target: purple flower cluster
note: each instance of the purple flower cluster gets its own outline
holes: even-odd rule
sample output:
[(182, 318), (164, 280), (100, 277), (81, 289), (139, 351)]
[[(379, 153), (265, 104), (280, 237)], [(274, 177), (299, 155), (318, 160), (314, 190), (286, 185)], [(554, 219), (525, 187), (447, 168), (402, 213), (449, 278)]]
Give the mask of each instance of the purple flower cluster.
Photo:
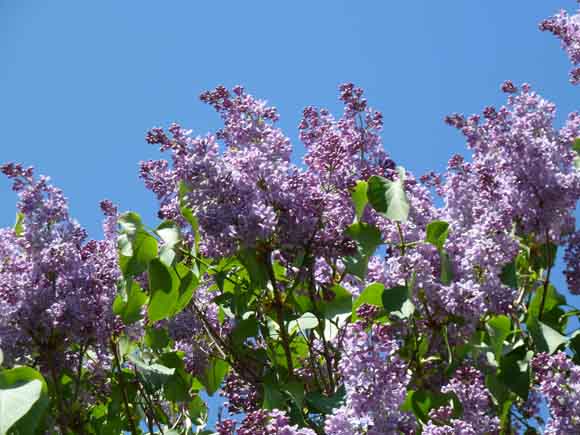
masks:
[(253, 412), (259, 409), (260, 405), (260, 396), (255, 386), (251, 385), (235, 372), (231, 372), (225, 380), (220, 393), (227, 400), (225, 406), (230, 414), (249, 413)]
[(547, 424), (544, 433), (550, 435), (580, 433), (580, 417), (578, 413), (580, 406), (580, 366), (574, 364), (564, 352), (558, 352), (553, 355), (540, 354), (535, 357), (532, 362), (538, 385), (538, 390), (546, 400), (550, 413), (550, 419)]
[(277, 410), (269, 411), (260, 409), (249, 413), (245, 416), (236, 431), (236, 423), (232, 420), (225, 420), (217, 424), (217, 433), (220, 435), (311, 435), (317, 435), (313, 430), (305, 428), (300, 428), (296, 425), (291, 425), (289, 420), (285, 413)]
[(452, 225), (446, 248), (452, 257), (456, 279), (452, 286), (441, 288), (441, 302), (453, 312), (468, 318), (477, 319), (487, 312), (502, 313), (511, 309), (515, 290), (502, 284), (498, 278), (504, 265), (513, 260), (519, 249), (518, 240), (513, 236), (526, 236), (538, 243), (562, 244), (574, 227), (573, 211), (580, 194), (580, 175), (574, 166), (575, 153), (572, 149), (572, 141), (580, 135), (580, 117), (575, 113), (569, 115), (566, 125), (558, 131), (554, 126), (555, 105), (542, 98), (524, 84), (519, 94), (512, 82), (506, 82), (502, 88), (511, 94), (507, 105), (497, 109), (490, 107), (484, 110), (483, 117), (476, 115), (466, 118), (458, 114), (448, 118), (448, 123), (459, 129), (466, 136), (468, 146), (474, 153), (469, 163), (457, 155), (450, 160), (446, 181), (438, 184), (437, 190), (446, 203), (440, 215)]
[(567, 240), (566, 248), (564, 256), (564, 260), (566, 267), (564, 274), (567, 282), (568, 288), (572, 294), (580, 294), (580, 261), (577, 260), (580, 258), (580, 232), (578, 231), (570, 235), (570, 236)]
[[(457, 370), (451, 380), (440, 390), (444, 393), (454, 393), (461, 402), (463, 409), (462, 419), (453, 418), (453, 409), (449, 406), (439, 408), (430, 412), (431, 420), (422, 432), (426, 435), (468, 434), (481, 435), (497, 433), (499, 429), (499, 418), (491, 414), (492, 405), (491, 398), (484, 384), (483, 375), (476, 369), (472, 367), (462, 367)], [(434, 421), (447, 423), (436, 425)]]
[[(275, 126), (278, 116), (275, 109), (249, 95), (239, 86), (230, 91), (222, 87), (203, 94), (201, 99), (215, 108), (224, 120), (224, 127), (214, 135), (192, 138), (187, 131), (176, 125), (169, 127), (170, 138), (162, 129), (152, 129), (147, 136), (148, 142), (159, 144), (162, 151), (171, 150), (172, 166), (165, 160), (141, 162), (141, 175), (147, 187), (161, 199), (160, 216), (179, 219), (178, 186), (181, 182), (188, 188), (184, 200), (199, 219), (203, 253), (208, 256), (218, 257), (230, 254), (240, 246), (254, 246), (258, 242), (284, 247), (286, 256), (294, 248), (309, 246), (312, 251), (320, 254), (344, 252), (346, 240), (342, 232), (352, 222), (353, 214), (348, 187), (353, 186), (356, 180), (375, 174), (384, 175), (393, 169), (394, 164), (382, 150), (378, 133), (382, 125), (382, 115), (366, 106), (361, 90), (351, 85), (342, 85), (341, 97), (345, 104), (345, 114), (336, 122), (325, 109), (306, 108), (300, 125), (301, 137), (307, 149), (305, 158), (306, 170), (290, 164), (291, 146), (288, 138)], [(220, 153), (220, 141), (225, 147)]]
[[(299, 134), (306, 148), (303, 169), (290, 164), (291, 143), (275, 125), (278, 112), (237, 87), (230, 91), (222, 87), (203, 94), (201, 99), (215, 108), (224, 120), (224, 128), (211, 136), (192, 138), (189, 132), (174, 124), (166, 131), (151, 129), (146, 139), (172, 154), (171, 164), (162, 160), (142, 163), (141, 173), (146, 185), (161, 199), (160, 216), (180, 220), (179, 185), (183, 201), (199, 219), (203, 255), (216, 258), (232, 254), (241, 246), (254, 246), (272, 253), (290, 274), (304, 272), (291, 264), (299, 252), (309, 251), (312, 266), (309, 277), (323, 299), (337, 279), (356, 297), (371, 282), (381, 282), (388, 288), (410, 284), (415, 308), (425, 320), (417, 322), (417, 329), (427, 334), (433, 325), (448, 324), (449, 340), (453, 345), (468, 339), (484, 315), (513, 312), (517, 291), (500, 280), (502, 269), (516, 257), (522, 237), (534, 244), (568, 244), (568, 282), (574, 291), (576, 269), (573, 209), (580, 195), (580, 176), (574, 165), (575, 153), (570, 145), (580, 134), (580, 116), (573, 112), (562, 129), (555, 129), (555, 106), (524, 85), (519, 89), (509, 80), (501, 86), (508, 95), (506, 106), (485, 108), (482, 115), (452, 115), (445, 121), (462, 132), (472, 153), (470, 160), (458, 155), (451, 158), (445, 175), (431, 174), (419, 180), (407, 173), (403, 182), (410, 208), (408, 220), (399, 224), (385, 218), (367, 207), (362, 220), (377, 226), (388, 246), (385, 257), (371, 257), (365, 281), (345, 273), (344, 256), (353, 253), (354, 244), (343, 233), (355, 218), (350, 195), (355, 182), (377, 174), (391, 180), (400, 177), (381, 144), (382, 115), (368, 107), (361, 90), (348, 83), (340, 87), (340, 97), (346, 108), (338, 120), (325, 109), (305, 108)], [(377, 435), (412, 428), (412, 418), (399, 409), (411, 379), (403, 360), (396, 356), (399, 344), (380, 327), (366, 331), (376, 310), (363, 306), (361, 313), (366, 320), (347, 327), (334, 344), (341, 350), (340, 369), (347, 392), (345, 403), (326, 422), (326, 431), (333, 434), (354, 433), (360, 429)], [(449, 425), (431, 427), (432, 433), (480, 433), (496, 431), (498, 422), (485, 412), (491, 407), (480, 373), (472, 368), (461, 369), (448, 384), (438, 375), (429, 381), (459, 396), (466, 410), (462, 419), (452, 419), (449, 410), (441, 409), (439, 417)], [(427, 224), (435, 220), (448, 221), (450, 232), (444, 246), (452, 279), (443, 283), (443, 252), (425, 241)], [(445, 352), (443, 340), (435, 334), (431, 338), (430, 353)], [(243, 409), (241, 405), (252, 392), (237, 396), (230, 391), (233, 409)], [(431, 194), (431, 188), (443, 199), (443, 205), (437, 208)], [(463, 318), (461, 325), (448, 322), (453, 317)]]
[(67, 349), (73, 342), (84, 346), (107, 347), (109, 337), (115, 325), (115, 319), (110, 309), (119, 275), (115, 242), (111, 240), (86, 242), (86, 232), (80, 225), (69, 217), (66, 200), (62, 192), (50, 184), (47, 176), (34, 180), (32, 168), (25, 169), (17, 164), (5, 164), (1, 169), (3, 173), (13, 180), (13, 188), (19, 195), (18, 209), (22, 219), (15, 229), (5, 228), (0, 230), (0, 255), (2, 262), (0, 269), (0, 347), (11, 362), (22, 362), (32, 353), (38, 352), (47, 365), (67, 365)]
[[(570, 15), (563, 9), (553, 16), (542, 21), (539, 26), (541, 31), (548, 31), (561, 40), (562, 47), (566, 52), (572, 64), (576, 66), (580, 64), (580, 14)], [(576, 67), (570, 71), (570, 82), (575, 85), (580, 83), (580, 68)]]
[(327, 433), (335, 435), (349, 435), (357, 433), (365, 433), (369, 435), (384, 435), (412, 429), (414, 424), (412, 416), (400, 410), (406, 396), (408, 383), (411, 379), (407, 364), (396, 355), (399, 347), (395, 340), (390, 337), (388, 327), (376, 325), (368, 332), (364, 330), (361, 321), (348, 326), (344, 341), (343, 354), (339, 366), (346, 390), (345, 403), (327, 419), (325, 427)]

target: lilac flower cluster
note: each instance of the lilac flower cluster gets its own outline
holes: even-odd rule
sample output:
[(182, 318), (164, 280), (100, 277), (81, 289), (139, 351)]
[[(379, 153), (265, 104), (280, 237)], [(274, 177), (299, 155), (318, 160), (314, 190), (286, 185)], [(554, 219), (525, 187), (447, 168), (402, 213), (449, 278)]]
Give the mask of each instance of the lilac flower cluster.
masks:
[(5, 164), (1, 169), (3, 173), (13, 180), (13, 188), (19, 195), (18, 209), (21, 214), (21, 228), (7, 228), (0, 230), (0, 256), (2, 260), (0, 271), (0, 346), (7, 357), (14, 362), (22, 361), (33, 350), (49, 360), (47, 364), (65, 364), (66, 358), (65, 352), (70, 344), (77, 343), (82, 345), (105, 346), (115, 323), (110, 307), (116, 291), (116, 283), (119, 276), (115, 243), (109, 240), (85, 242), (86, 232), (80, 225), (69, 217), (66, 201), (62, 191), (49, 184), (47, 176), (34, 180), (32, 168), (25, 169), (17, 164)]
[[(337, 279), (356, 297), (371, 282), (381, 282), (388, 288), (409, 284), (415, 307), (425, 321), (417, 322), (418, 331), (431, 335), (431, 354), (445, 353), (443, 340), (429, 329), (438, 324), (448, 324), (449, 342), (458, 344), (468, 339), (484, 315), (513, 312), (517, 292), (499, 279), (503, 268), (515, 258), (520, 248), (518, 237), (536, 243), (568, 244), (568, 281), (573, 289), (576, 269), (573, 229), (575, 204), (580, 195), (580, 176), (574, 166), (573, 140), (580, 135), (580, 116), (573, 112), (562, 129), (554, 128), (555, 106), (532, 91), (527, 84), (519, 89), (509, 80), (501, 87), (509, 96), (505, 107), (487, 107), (481, 116), (452, 115), (445, 121), (462, 132), (472, 153), (470, 161), (461, 156), (452, 157), (445, 175), (431, 174), (419, 180), (407, 173), (403, 182), (411, 210), (407, 221), (399, 224), (387, 219), (367, 207), (362, 219), (378, 227), (389, 246), (385, 257), (371, 257), (365, 281), (347, 274), (342, 257), (353, 252), (354, 244), (343, 233), (354, 218), (350, 195), (355, 182), (377, 174), (393, 181), (400, 177), (381, 145), (382, 115), (369, 108), (361, 90), (348, 83), (339, 89), (346, 109), (337, 121), (326, 109), (305, 108), (299, 135), (306, 148), (303, 169), (290, 164), (290, 142), (275, 125), (278, 113), (237, 86), (230, 92), (221, 86), (202, 95), (202, 100), (213, 106), (224, 119), (224, 128), (211, 136), (192, 138), (190, 132), (172, 124), (167, 135), (162, 129), (152, 129), (146, 139), (172, 154), (171, 166), (167, 161), (143, 162), (141, 174), (147, 186), (161, 199), (160, 216), (179, 219), (179, 184), (186, 186), (183, 199), (199, 218), (203, 255), (216, 258), (232, 254), (241, 246), (255, 246), (270, 252), (292, 273), (304, 272), (291, 264), (297, 252), (307, 250), (313, 261), (310, 277), (323, 299)], [(333, 434), (352, 433), (361, 430), (379, 434), (412, 428), (411, 417), (399, 409), (411, 378), (403, 361), (397, 356), (398, 342), (376, 325), (367, 331), (377, 310), (363, 305), (360, 313), (366, 320), (347, 327), (333, 343), (341, 349), (340, 369), (347, 392), (346, 402), (326, 422), (326, 431)], [(441, 409), (437, 418), (449, 424), (430, 427), (433, 433), (480, 433), (497, 431), (498, 421), (486, 413), (491, 406), (479, 372), (473, 368), (461, 369), (447, 385), (440, 375), (428, 380), (445, 391), (455, 392), (467, 409), (463, 419), (452, 419), (448, 409)], [(448, 254), (452, 280), (442, 283), (442, 252), (425, 241), (427, 224), (435, 220), (448, 221), (450, 232), (443, 249)], [(443, 207), (437, 207), (431, 195), (431, 187), (443, 199)], [(242, 409), (236, 396), (230, 392), (234, 409)], [(462, 318), (461, 325), (448, 322), (451, 316)]]
[(452, 257), (456, 279), (452, 285), (441, 289), (440, 295), (442, 303), (456, 313), (469, 318), (477, 319), (486, 312), (503, 313), (511, 309), (515, 290), (502, 284), (499, 279), (503, 266), (513, 260), (519, 249), (518, 241), (513, 235), (524, 235), (539, 243), (562, 244), (574, 226), (573, 212), (580, 193), (580, 175), (574, 166), (575, 154), (571, 146), (573, 140), (580, 135), (580, 117), (575, 113), (570, 114), (565, 126), (559, 130), (554, 128), (555, 106), (532, 91), (528, 85), (523, 85), (520, 94), (511, 82), (506, 82), (502, 88), (511, 94), (507, 105), (497, 109), (490, 107), (484, 110), (483, 119), (477, 114), (468, 118), (458, 115), (450, 116), (446, 121), (460, 130), (466, 136), (468, 146), (473, 152), (472, 162), (468, 162), (458, 155), (451, 159), (445, 183), (440, 183), (437, 188), (446, 203), (440, 215), (452, 225), (446, 248)]
[(572, 294), (580, 294), (580, 263), (577, 258), (580, 258), (580, 232), (578, 231), (570, 235), (567, 241), (566, 248), (564, 256), (564, 260), (566, 267), (564, 274), (567, 282), (568, 288)]
[[(563, 9), (553, 16), (542, 21), (539, 26), (541, 31), (549, 31), (561, 40), (562, 47), (566, 52), (572, 64), (576, 66), (580, 64), (580, 14), (570, 15)], [(580, 68), (576, 67), (570, 71), (570, 82), (575, 85), (580, 83)]]
[(230, 419), (217, 423), (217, 433), (220, 435), (310, 435), (317, 435), (313, 430), (306, 428), (300, 428), (296, 425), (291, 425), (288, 417), (282, 412), (278, 410), (268, 411), (260, 409), (247, 414), (236, 430), (236, 422)]
[[(311, 250), (321, 254), (343, 252), (346, 248), (343, 231), (352, 221), (353, 215), (348, 188), (357, 180), (375, 174), (383, 175), (393, 169), (394, 164), (382, 150), (378, 133), (382, 125), (382, 115), (366, 106), (361, 90), (351, 85), (343, 85), (341, 89), (341, 97), (345, 104), (345, 114), (336, 122), (325, 109), (306, 108), (300, 125), (301, 137), (307, 149), (305, 160), (308, 169), (303, 170), (290, 163), (291, 143), (274, 124), (279, 119), (275, 109), (249, 95), (240, 87), (235, 87), (231, 92), (222, 87), (203, 94), (201, 99), (215, 108), (224, 120), (224, 127), (214, 135), (192, 138), (187, 131), (176, 125), (169, 127), (170, 138), (162, 129), (152, 129), (147, 136), (148, 142), (159, 144), (162, 151), (170, 150), (172, 154), (172, 168), (165, 160), (142, 162), (141, 175), (146, 185), (161, 199), (160, 216), (178, 219), (178, 186), (180, 182), (189, 188), (184, 200), (199, 220), (203, 243), (202, 250), (206, 256), (218, 257), (230, 254), (239, 246), (254, 246), (257, 242), (285, 246), (285, 255), (294, 248), (309, 245)], [(220, 153), (219, 141), (224, 143), (224, 152)]]
[(454, 393), (461, 402), (463, 409), (462, 419), (453, 418), (453, 410), (451, 406), (442, 407), (430, 412), (431, 420), (422, 432), (426, 435), (467, 434), (482, 435), (499, 432), (499, 418), (491, 413), (492, 405), (491, 398), (484, 384), (483, 375), (476, 369), (472, 367), (462, 367), (457, 370), (451, 380), (440, 390), (444, 393)]
[(327, 419), (325, 427), (327, 433), (335, 435), (349, 435), (359, 433), (365, 433), (369, 435), (380, 435), (410, 430), (414, 425), (412, 416), (400, 410), (406, 396), (408, 383), (411, 379), (407, 364), (396, 355), (399, 346), (390, 336), (388, 327), (376, 325), (368, 332), (363, 329), (363, 323), (358, 322), (348, 326), (344, 341), (343, 354), (339, 366), (346, 390), (345, 404), (339, 408)]
[(220, 393), (227, 400), (225, 406), (230, 414), (249, 413), (253, 412), (259, 409), (260, 405), (260, 396), (255, 386), (248, 383), (240, 376), (235, 372), (231, 372), (225, 380)]
[(535, 357), (532, 362), (538, 385), (538, 390), (546, 400), (550, 413), (550, 418), (544, 432), (549, 435), (580, 433), (580, 417), (577, 412), (580, 407), (580, 366), (574, 364), (564, 352), (558, 352), (554, 355), (540, 354)]

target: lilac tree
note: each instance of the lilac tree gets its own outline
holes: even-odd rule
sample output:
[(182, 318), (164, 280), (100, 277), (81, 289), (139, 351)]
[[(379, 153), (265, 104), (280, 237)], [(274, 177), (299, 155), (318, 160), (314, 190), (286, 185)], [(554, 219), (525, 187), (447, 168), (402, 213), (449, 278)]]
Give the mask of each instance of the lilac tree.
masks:
[[(178, 125), (150, 130), (145, 140), (167, 154), (169, 159), (141, 162), (140, 176), (159, 201), (159, 226), (150, 229), (135, 212), (120, 213), (111, 201), (102, 201), (104, 239), (87, 241), (85, 230), (69, 216), (64, 194), (30, 169), (11, 162), (1, 167), (19, 196), (16, 226), (0, 230), (0, 347), (3, 356), (0, 374), (0, 433), (117, 434), (121, 433), (317, 435), (580, 433), (580, 335), (568, 323), (580, 314), (552, 284), (557, 252), (563, 251), (569, 293), (580, 293), (579, 233), (575, 228), (574, 210), (580, 195), (580, 114), (571, 113), (562, 127), (555, 127), (556, 106), (533, 91), (530, 85), (506, 82), (500, 87), (506, 94), (506, 104), (469, 117), (452, 113), (445, 121), (463, 134), (472, 157), (451, 156), (446, 173), (417, 177), (396, 164), (381, 142), (382, 115), (368, 105), (362, 90), (349, 83), (339, 86), (344, 112), (337, 118), (325, 109), (306, 107), (298, 130), (307, 152), (301, 165), (291, 163), (292, 141), (277, 127), (278, 111), (239, 87), (229, 90), (221, 86), (201, 95), (201, 100), (215, 109), (224, 122), (222, 130), (200, 137)], [(562, 12), (540, 25), (560, 38), (573, 63), (578, 64), (578, 17)], [(218, 393), (224, 398), (226, 413), (210, 426), (204, 397)]]

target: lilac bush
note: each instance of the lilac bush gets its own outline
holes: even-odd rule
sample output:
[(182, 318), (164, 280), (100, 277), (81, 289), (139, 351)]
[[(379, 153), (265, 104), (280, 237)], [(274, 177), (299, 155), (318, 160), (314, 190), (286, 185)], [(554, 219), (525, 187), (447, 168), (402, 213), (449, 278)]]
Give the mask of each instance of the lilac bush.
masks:
[[(344, 112), (336, 117), (325, 108), (305, 107), (298, 135), (306, 151), (301, 165), (292, 161), (292, 142), (278, 126), (277, 109), (238, 86), (230, 90), (220, 86), (201, 95), (200, 100), (214, 109), (224, 122), (221, 130), (199, 137), (180, 125), (150, 129), (145, 138), (168, 157), (140, 163), (140, 176), (158, 200), (159, 225), (150, 228), (135, 212), (123, 212), (107, 199), (100, 204), (104, 215), (102, 240), (92, 240), (69, 214), (65, 194), (31, 169), (12, 162), (0, 167), (19, 196), (16, 225), (0, 230), (0, 433), (264, 435), (509, 434), (580, 434), (580, 335), (569, 328), (569, 320), (580, 315), (553, 283), (555, 261), (562, 250), (568, 293), (580, 293), (579, 231), (575, 227), (575, 210), (580, 194), (580, 115), (571, 112), (562, 127), (556, 126), (556, 106), (525, 85), (506, 81), (500, 87), (507, 97), (502, 107), (485, 107), (479, 115), (450, 114), (444, 121), (465, 136), (468, 156), (451, 155), (446, 172), (417, 176), (397, 165), (382, 145), (383, 116), (369, 105), (361, 89), (347, 82), (338, 88)], [(580, 62), (578, 16), (561, 12), (539, 26), (559, 37), (574, 66)], [(205, 397), (218, 394), (225, 402), (216, 421), (210, 421)], [(574, 69), (571, 82), (578, 83), (580, 73)]]

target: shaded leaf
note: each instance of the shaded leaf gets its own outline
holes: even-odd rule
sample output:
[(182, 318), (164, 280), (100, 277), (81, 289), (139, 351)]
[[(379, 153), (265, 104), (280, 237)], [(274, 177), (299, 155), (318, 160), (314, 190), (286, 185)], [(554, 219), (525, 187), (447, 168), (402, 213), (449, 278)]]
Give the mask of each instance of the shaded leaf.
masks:
[(352, 190), (351, 196), (355, 211), (356, 220), (360, 220), (363, 214), (365, 208), (368, 202), (367, 195), (368, 184), (364, 181), (357, 181), (356, 185), (353, 191)]
[(353, 302), (351, 293), (343, 287), (339, 285), (334, 285), (331, 290), (335, 296), (330, 300), (326, 300), (321, 303), (320, 310), (325, 318), (329, 319), (333, 318), (337, 315), (348, 313), (352, 311)]
[(534, 353), (527, 350), (526, 346), (520, 346), (502, 357), (500, 361), (500, 369), (498, 378), (507, 388), (515, 393), (523, 399), (527, 401), (530, 385), (530, 360)]
[(449, 223), (442, 221), (433, 221), (428, 224), (426, 230), (426, 241), (430, 243), (439, 249), (442, 249), (445, 242), (448, 236), (449, 232)]
[(203, 375), (199, 379), (204, 386), (208, 395), (212, 396), (219, 388), (224, 378), (229, 370), (229, 365), (226, 361), (219, 359), (215, 358), (211, 358), (208, 363), (207, 367)]
[(400, 318), (408, 318), (415, 312), (415, 308), (410, 298), (410, 293), (408, 288), (404, 286), (399, 286), (384, 290), (382, 294), (382, 304), (387, 312)]
[(367, 196), (370, 203), (375, 210), (382, 214), (387, 218), (395, 221), (406, 222), (408, 218), (410, 207), (404, 188), (404, 169), (399, 167), (399, 177), (392, 181), (380, 176), (372, 176), (368, 181), (368, 185)]

